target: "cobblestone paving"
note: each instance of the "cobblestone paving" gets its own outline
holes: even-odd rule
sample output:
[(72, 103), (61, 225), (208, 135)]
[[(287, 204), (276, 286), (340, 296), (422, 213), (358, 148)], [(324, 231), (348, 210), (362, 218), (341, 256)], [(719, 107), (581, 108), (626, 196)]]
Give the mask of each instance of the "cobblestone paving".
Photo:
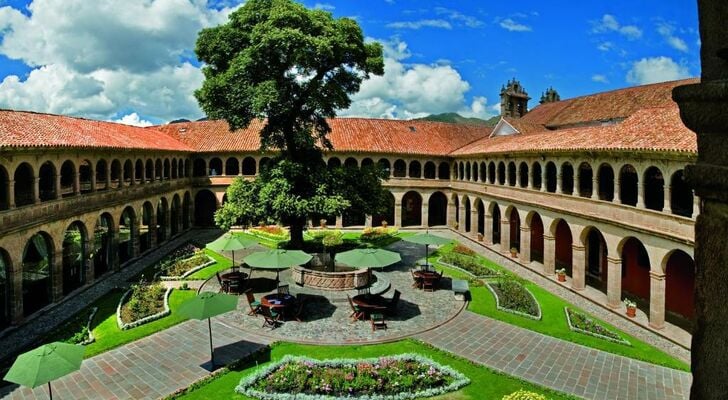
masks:
[[(303, 311), (303, 322), (288, 320), (276, 329), (263, 328), (263, 318), (259, 316), (248, 316), (249, 308), (245, 297), (241, 296), (238, 311), (223, 316), (226, 322), (247, 332), (272, 339), (304, 343), (327, 344), (339, 344), (392, 341), (418, 333), (445, 323), (463, 309), (464, 303), (456, 300), (450, 289), (450, 280), (445, 278), (440, 289), (434, 292), (426, 292), (412, 287), (411, 267), (415, 261), (423, 256), (423, 246), (401, 241), (390, 246), (389, 249), (400, 253), (404, 261), (379, 272), (391, 282), (391, 287), (384, 297), (391, 297), (396, 289), (402, 292), (397, 314), (387, 319), (388, 330), (372, 331), (369, 321), (350, 321), (351, 309), (345, 295), (356, 295), (355, 291), (342, 292), (322, 291), (299, 287), (291, 281), (290, 272), (280, 273), (281, 282), (289, 284), (291, 294), (304, 293), (309, 300)], [(255, 270), (253, 274), (253, 279), (265, 279), (271, 282), (269, 286), (255, 294), (256, 299), (275, 290), (275, 273)], [(214, 279), (207, 282), (203, 287), (202, 291), (219, 291), (219, 286)]]
[(618, 400), (643, 399), (683, 399), (688, 398), (691, 381), (691, 374), (643, 362), (589, 348), (537, 333), (469, 312), (465, 311), (446, 325), (418, 335), (418, 338), (436, 347), (489, 367), (553, 389), (590, 399)]

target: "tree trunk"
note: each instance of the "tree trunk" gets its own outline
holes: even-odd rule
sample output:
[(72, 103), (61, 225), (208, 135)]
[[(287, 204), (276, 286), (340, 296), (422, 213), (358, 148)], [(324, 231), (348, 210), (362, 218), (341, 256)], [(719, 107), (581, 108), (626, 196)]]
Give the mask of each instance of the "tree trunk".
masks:
[(290, 238), (289, 247), (292, 249), (303, 249), (303, 230), (305, 223), (305, 219), (292, 219), (290, 223)]

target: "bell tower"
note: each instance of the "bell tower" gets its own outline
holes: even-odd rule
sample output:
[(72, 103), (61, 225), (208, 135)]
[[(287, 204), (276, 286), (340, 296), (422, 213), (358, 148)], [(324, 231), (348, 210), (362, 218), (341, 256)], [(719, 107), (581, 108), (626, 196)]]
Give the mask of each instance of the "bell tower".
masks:
[(541, 104), (561, 101), (560, 96), (556, 90), (551, 87), (548, 88), (544, 94), (543, 92), (539, 103)]
[(502, 86), (500, 94), (501, 104), (501, 116), (506, 117), (519, 118), (525, 115), (528, 111), (528, 101), (530, 98), (520, 83), (514, 78), (508, 81), (506, 86)]

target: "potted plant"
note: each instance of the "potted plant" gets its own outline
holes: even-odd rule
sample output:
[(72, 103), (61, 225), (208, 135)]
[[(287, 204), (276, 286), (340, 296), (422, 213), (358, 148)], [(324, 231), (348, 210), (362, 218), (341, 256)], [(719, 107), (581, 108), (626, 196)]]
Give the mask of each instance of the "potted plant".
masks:
[(626, 312), (627, 316), (632, 318), (636, 316), (636, 309), (637, 307), (636, 302), (633, 301), (628, 299), (624, 299), (624, 303), (626, 307)]
[(518, 252), (517, 248), (513, 247), (511, 247), (510, 250), (511, 256), (512, 258), (516, 258), (518, 254)]
[(388, 226), (388, 222), (386, 220), (382, 220), (381, 225), (382, 227), (386, 229)]
[(559, 282), (565, 282), (566, 280), (566, 272), (565, 268), (560, 268), (562, 269), (558, 269), (554, 272), (556, 272), (557, 276)]
[(481, 241), (482, 243), (483, 239), (483, 235), (482, 233), (478, 233), (477, 235), (478, 241)]
[(324, 228), (324, 229), (326, 228), (327, 220), (325, 219), (320, 219), (319, 224), (320, 222), (320, 228)]

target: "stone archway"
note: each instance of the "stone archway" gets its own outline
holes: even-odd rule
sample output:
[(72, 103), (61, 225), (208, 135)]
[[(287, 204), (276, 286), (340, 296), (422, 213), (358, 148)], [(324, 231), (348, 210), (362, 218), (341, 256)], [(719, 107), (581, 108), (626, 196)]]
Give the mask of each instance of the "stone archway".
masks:
[(556, 269), (565, 269), (568, 276), (572, 276), (573, 264), (573, 239), (570, 227), (566, 221), (562, 219), (557, 219), (553, 224), (554, 228), (555, 246), (555, 263)]
[(22, 274), (23, 278), (22, 285), (23, 309), (23, 316), (29, 316), (52, 302), (52, 296), (53, 263), (55, 251), (53, 247), (53, 241), (47, 233), (43, 232), (39, 232), (34, 235), (27, 241), (23, 252), (22, 265)]
[(695, 317), (695, 285), (696, 267), (693, 258), (688, 254), (681, 250), (674, 250), (665, 257), (665, 276), (666, 280), (665, 287), (665, 306), (667, 313), (666, 318), (672, 322), (689, 329), (691, 324)]
[(209, 190), (200, 190), (195, 196), (194, 204), (195, 210), (195, 225), (203, 227), (211, 227), (215, 226), (214, 217), (215, 212), (217, 209), (217, 201), (214, 194)]
[(402, 227), (413, 226), (418, 226), (422, 225), (422, 198), (420, 194), (414, 191), (409, 191), (403, 196), (401, 208)]
[(634, 237), (628, 237), (623, 239), (619, 246), (622, 262), (622, 280), (621, 285), (623, 297), (627, 297), (637, 302), (638, 307), (649, 314), (650, 294), (650, 276), (651, 264), (648, 252), (642, 242), (638, 239)]
[(530, 229), (530, 251), (531, 253), (529, 261), (534, 261), (542, 263), (544, 262), (544, 229), (543, 222), (538, 212), (532, 211), (526, 219), (526, 223)]
[(104, 213), (97, 219), (94, 231), (94, 276), (98, 278), (113, 268), (115, 256), (118, 252), (114, 245), (114, 224), (112, 216), (108, 213)]
[(134, 243), (137, 237), (138, 233), (136, 229), (136, 215), (132, 207), (126, 207), (120, 217), (118, 235), (119, 239), (118, 241), (119, 261), (121, 265), (133, 258), (135, 255)]
[(608, 250), (605, 238), (597, 228), (593, 227), (589, 227), (585, 229), (583, 236), (583, 243), (585, 251), (585, 277), (586, 284), (591, 286), (607, 294), (608, 273), (607, 260)]
[(62, 246), (62, 263), (63, 285), (63, 294), (66, 295), (84, 285), (86, 281), (87, 238), (88, 236), (86, 228), (81, 221), (77, 221), (70, 224), (64, 233), (64, 238)]
[(447, 224), (447, 197), (441, 192), (437, 191), (432, 194), (429, 199), (428, 208), (428, 226), (441, 226)]
[(0, 248), (0, 330), (2, 330), (10, 325), (11, 321), (11, 295), (13, 287), (11, 276), (12, 271), (11, 260), (7, 252), (2, 248)]

